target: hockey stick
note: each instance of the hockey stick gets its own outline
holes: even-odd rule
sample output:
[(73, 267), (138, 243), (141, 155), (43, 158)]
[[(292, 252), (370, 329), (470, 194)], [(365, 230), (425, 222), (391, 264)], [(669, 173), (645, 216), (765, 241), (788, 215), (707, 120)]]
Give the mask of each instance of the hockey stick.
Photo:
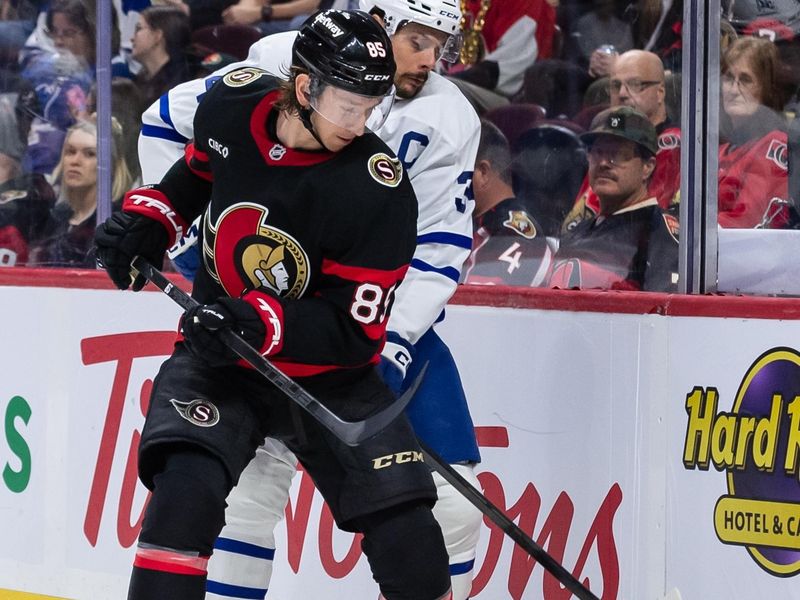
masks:
[(580, 600), (600, 600), (547, 552), (510, 519), (484, 495), (424, 443), (419, 439), (425, 461), (459, 492), (524, 550), (537, 561)]
[[(221, 329), (219, 333), (220, 338), (236, 353), (289, 397), (294, 402), (304, 409), (346, 445), (355, 446), (380, 432), (394, 420), (405, 408), (414, 395), (424, 375), (425, 368), (405, 393), (383, 410), (361, 421), (349, 422), (341, 419), (327, 408), (297, 383), (282, 372), (240, 336), (230, 329)], [(186, 311), (200, 304), (197, 301), (169, 280), (157, 269), (144, 259), (137, 256), (130, 265), (160, 289)]]

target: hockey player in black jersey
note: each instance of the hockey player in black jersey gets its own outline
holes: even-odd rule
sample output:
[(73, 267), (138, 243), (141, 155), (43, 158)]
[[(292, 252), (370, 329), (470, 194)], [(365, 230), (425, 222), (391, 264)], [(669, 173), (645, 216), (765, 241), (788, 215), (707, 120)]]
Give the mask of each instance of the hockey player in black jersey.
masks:
[(205, 596), (206, 562), (223, 524), (226, 497), (265, 436), (282, 438), (311, 475), (342, 529), (364, 533), (363, 550), (386, 600), (444, 600), (450, 597), (448, 559), (440, 530), (430, 511), (437, 494), (406, 416), (354, 449), (343, 444), (309, 416), (293, 409), (279, 391), (243, 363), (217, 338), (216, 331), (231, 327), (344, 420), (358, 420), (394, 401), (376, 370), (394, 290), (406, 272), (415, 247), (417, 208), (415, 196), (399, 162), (379, 138), (364, 128), (368, 118), (379, 121), (393, 95), (392, 44), (383, 29), (365, 13), (328, 10), (315, 14), (304, 24), (293, 47), (292, 72), (287, 83), (249, 66), (227, 74), (208, 91), (195, 114), (195, 140), (159, 184), (133, 190), (126, 196), (122, 210), (97, 229), (98, 257), (119, 289), (141, 289), (144, 281), (131, 278), (130, 261), (137, 254), (160, 266), (165, 253), (197, 215), (203, 214), (202, 238), (203, 264), (194, 281), (193, 295), (202, 305), (183, 315), (178, 343), (156, 378), (139, 450), (139, 476), (152, 493), (139, 538), (128, 596), (130, 600), (199, 600)]

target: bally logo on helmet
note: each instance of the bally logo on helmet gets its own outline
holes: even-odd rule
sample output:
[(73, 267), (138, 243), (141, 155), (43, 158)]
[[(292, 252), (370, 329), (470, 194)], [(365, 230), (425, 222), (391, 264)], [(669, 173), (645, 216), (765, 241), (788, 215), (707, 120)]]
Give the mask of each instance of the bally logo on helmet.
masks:
[(327, 16), (323, 14), (319, 14), (315, 19), (315, 23), (319, 23), (329, 30), (334, 37), (338, 37), (344, 34), (344, 31), (338, 26)]
[(399, 160), (382, 153), (371, 156), (368, 162), (368, 167), (370, 175), (378, 182), (389, 187), (397, 187), (402, 179), (403, 171)]

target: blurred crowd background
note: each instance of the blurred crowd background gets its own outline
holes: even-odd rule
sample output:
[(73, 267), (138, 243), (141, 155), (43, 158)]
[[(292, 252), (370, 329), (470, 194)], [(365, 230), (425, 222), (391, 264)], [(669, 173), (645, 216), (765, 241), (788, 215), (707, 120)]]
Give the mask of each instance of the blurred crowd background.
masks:
[[(533, 256), (530, 269), (511, 269), (510, 256), (473, 256), (463, 276), (466, 283), (649, 289), (606, 281), (552, 276), (559, 254), (607, 220), (603, 194), (592, 189), (592, 163), (614, 165), (618, 155), (594, 151), (586, 136), (612, 108), (628, 106), (651, 122), (656, 134), (655, 167), (647, 182), (648, 196), (654, 198), (675, 246), (660, 250), (678, 265), (680, 235), (696, 236), (697, 222), (687, 228), (680, 190), (692, 189), (691, 173), (681, 173), (681, 158), (691, 140), (682, 139), (682, 101), (699, 83), (683, 71), (685, 55), (684, 2), (677, 0), (461, 0), (463, 45), (459, 62), (441, 72), (461, 88), (485, 122), (481, 153), (486, 171), (476, 175), (476, 251), (481, 248), (481, 232), (492, 226), (485, 217), (500, 200), (513, 196), (521, 210), (516, 226), (523, 256)], [(0, 266), (95, 268), (92, 241), (99, 205), (113, 211), (126, 191), (142, 183), (137, 148), (142, 112), (172, 87), (246, 58), (249, 45), (265, 35), (295, 29), (317, 8), (358, 6), (346, 0), (112, 0), (111, 34), (101, 36), (111, 47), (111, 86), (98, 86), (97, 0), (0, 0)], [(719, 31), (707, 37), (719, 45), (719, 63), (706, 66), (719, 104), (713, 139), (718, 142), (716, 191), (691, 200), (708, 204), (719, 228), (719, 269), (732, 283), (720, 282), (720, 290), (789, 295), (799, 293), (783, 283), (796, 275), (800, 221), (797, 210), (797, 115), (800, 108), (800, 3), (794, 0), (710, 2), (710, 11), (719, 11)], [(107, 145), (98, 144), (98, 96), (109, 94), (113, 124)], [(98, 147), (110, 147), (111, 192), (104, 198), (98, 193)], [(481, 276), (480, 261), (509, 263), (509, 277)], [(491, 199), (492, 172), (502, 187)], [(680, 291), (676, 277), (660, 291)], [(617, 251), (604, 240), (603, 253)], [(776, 259), (781, 278), (773, 274)], [(535, 21), (535, 28), (520, 26)]]

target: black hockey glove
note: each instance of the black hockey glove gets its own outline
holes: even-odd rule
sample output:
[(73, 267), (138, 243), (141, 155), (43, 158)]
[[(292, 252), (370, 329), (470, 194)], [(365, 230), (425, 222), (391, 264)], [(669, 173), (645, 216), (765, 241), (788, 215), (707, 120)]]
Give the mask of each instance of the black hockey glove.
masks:
[(221, 329), (230, 328), (257, 350), (263, 347), (267, 332), (266, 326), (255, 308), (244, 300), (222, 296), (215, 304), (197, 306), (188, 310), (182, 318), (181, 327), (185, 344), (189, 351), (212, 367), (220, 367), (234, 364), (239, 360), (239, 356), (219, 338), (218, 334)]
[(131, 261), (139, 254), (157, 268), (161, 268), (168, 245), (168, 233), (160, 222), (141, 215), (117, 211), (96, 229), (95, 236), (98, 265), (105, 269), (116, 286), (123, 290), (130, 286), (133, 291), (140, 291), (147, 281), (143, 276), (139, 275), (134, 279), (131, 272)]

